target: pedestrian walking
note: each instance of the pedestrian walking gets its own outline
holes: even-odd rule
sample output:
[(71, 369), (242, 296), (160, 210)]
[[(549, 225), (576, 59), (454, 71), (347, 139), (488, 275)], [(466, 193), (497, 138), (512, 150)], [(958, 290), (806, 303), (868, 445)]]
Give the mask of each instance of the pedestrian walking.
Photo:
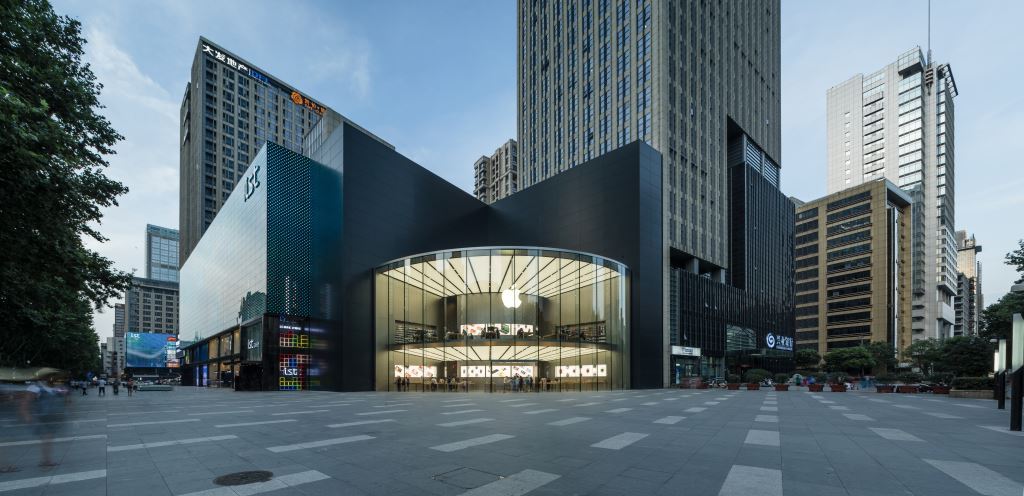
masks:
[(21, 415), (24, 422), (34, 424), (34, 432), (41, 440), (41, 460), (38, 465), (46, 470), (57, 465), (52, 456), (52, 441), (60, 429), (62, 411), (64, 402), (58, 396), (62, 393), (55, 387), (51, 379), (38, 381), (27, 387), (26, 392), (23, 396), (21, 407)]
[(120, 386), (120, 382), (119, 380), (115, 380), (112, 386), (114, 395), (117, 396), (119, 393)]

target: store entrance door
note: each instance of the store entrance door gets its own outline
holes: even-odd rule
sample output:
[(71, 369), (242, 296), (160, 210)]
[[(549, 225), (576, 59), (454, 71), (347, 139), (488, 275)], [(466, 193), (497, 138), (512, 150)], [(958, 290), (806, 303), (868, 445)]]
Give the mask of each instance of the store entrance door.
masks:
[(240, 368), (240, 376), (237, 385), (237, 390), (255, 391), (259, 391), (263, 390), (263, 368), (261, 364), (243, 364)]

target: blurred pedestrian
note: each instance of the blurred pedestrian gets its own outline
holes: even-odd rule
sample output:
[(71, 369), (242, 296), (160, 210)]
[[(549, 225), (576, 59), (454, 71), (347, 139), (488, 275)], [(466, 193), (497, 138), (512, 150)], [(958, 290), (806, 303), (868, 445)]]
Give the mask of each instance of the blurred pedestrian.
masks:
[(51, 379), (37, 381), (30, 385), (23, 396), (21, 406), (21, 415), (24, 422), (34, 424), (34, 431), (41, 441), (41, 459), (39, 466), (47, 469), (57, 465), (52, 456), (52, 441), (60, 428), (60, 417), (63, 407), (63, 402), (59, 397), (60, 391), (54, 387)]
[(105, 396), (106, 390), (106, 380), (101, 378), (98, 382), (98, 396)]
[(132, 396), (133, 395), (134, 387), (134, 382), (130, 377), (127, 381), (127, 386), (128, 396)]

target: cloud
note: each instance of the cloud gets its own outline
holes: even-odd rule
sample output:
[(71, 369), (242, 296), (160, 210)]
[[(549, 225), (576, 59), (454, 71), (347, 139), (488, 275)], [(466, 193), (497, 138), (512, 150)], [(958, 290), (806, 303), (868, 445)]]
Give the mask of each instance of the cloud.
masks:
[(370, 94), (371, 84), (370, 62), (371, 56), (369, 43), (362, 39), (354, 39), (344, 43), (345, 48), (341, 50), (331, 49), (324, 49), (315, 60), (310, 61), (316, 78), (322, 81), (334, 80), (346, 82), (350, 90), (361, 98), (368, 98)]
[[(110, 240), (102, 244), (87, 239), (87, 246), (113, 260), (116, 267), (122, 270), (138, 269), (136, 273), (143, 276), (144, 268), (145, 225), (149, 223), (172, 227), (177, 227), (178, 181), (178, 100), (142, 70), (129, 54), (119, 46), (110, 34), (96, 27), (104, 23), (97, 23), (86, 30), (85, 60), (103, 86), (99, 100), (105, 107), (100, 111), (125, 138), (115, 146), (116, 154), (108, 157), (110, 164), (107, 174), (129, 187), (129, 193), (118, 199), (121, 206), (105, 209), (100, 231)], [(113, 311), (94, 314), (94, 326), (101, 337), (112, 334)]]

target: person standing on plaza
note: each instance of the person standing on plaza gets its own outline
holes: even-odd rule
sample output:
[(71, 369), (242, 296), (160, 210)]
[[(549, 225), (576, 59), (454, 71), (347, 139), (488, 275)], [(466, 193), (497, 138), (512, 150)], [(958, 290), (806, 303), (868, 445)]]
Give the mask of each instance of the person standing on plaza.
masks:
[(132, 379), (130, 377), (127, 381), (127, 386), (128, 396), (132, 396), (133, 394), (134, 387), (134, 383)]
[(101, 378), (100, 378), (98, 382), (98, 396), (105, 396), (106, 390), (106, 380)]

